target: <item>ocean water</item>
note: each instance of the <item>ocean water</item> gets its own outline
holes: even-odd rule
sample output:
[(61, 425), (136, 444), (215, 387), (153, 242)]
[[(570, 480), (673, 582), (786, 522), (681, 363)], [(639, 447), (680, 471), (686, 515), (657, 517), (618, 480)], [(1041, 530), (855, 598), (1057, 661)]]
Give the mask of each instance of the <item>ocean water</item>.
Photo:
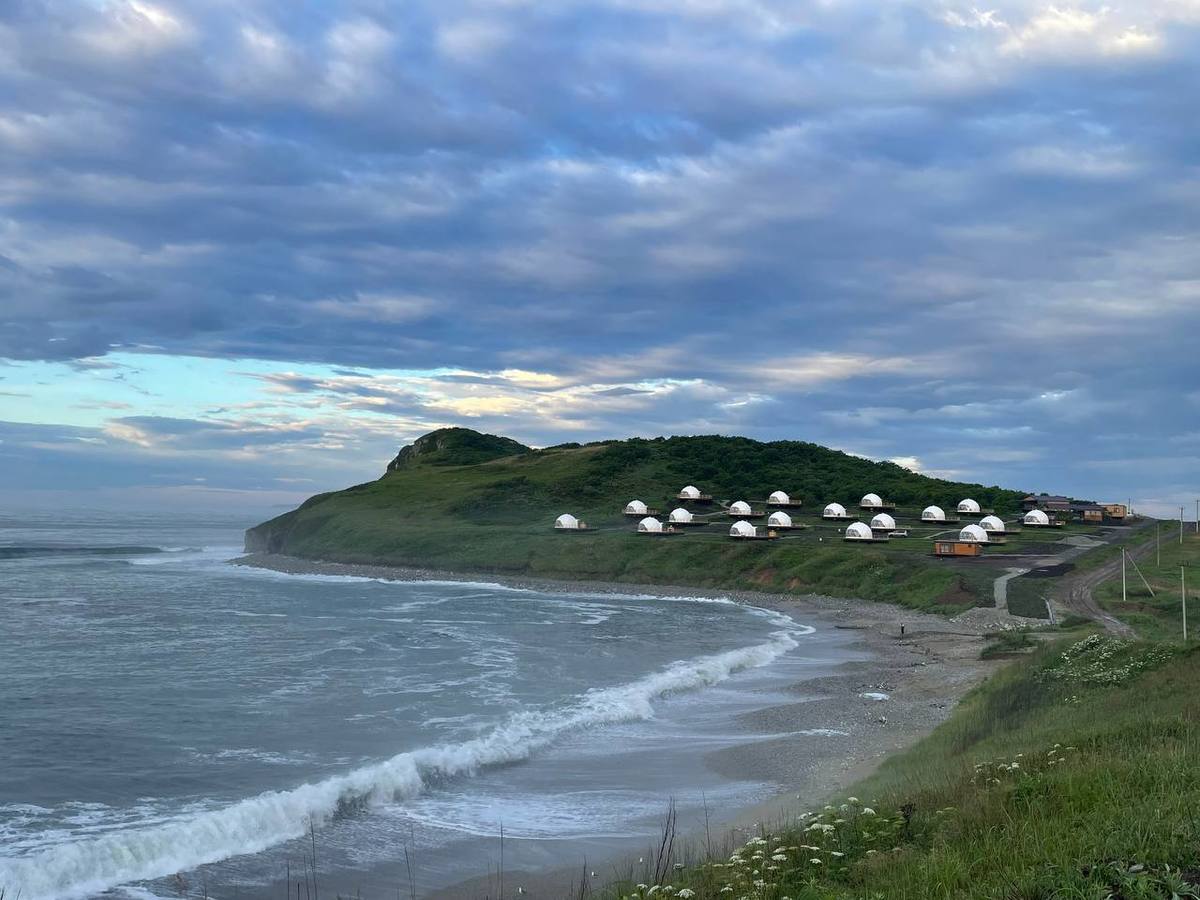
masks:
[(745, 734), (736, 716), (780, 700), (785, 685), (826, 671), (846, 655), (835, 635), (774, 612), (708, 599), (517, 590), (488, 583), (381, 581), (357, 578), (283, 575), (236, 566), (244, 520), (99, 512), (52, 516), (0, 514), (0, 888), (13, 898), (174, 895), (201, 884), (210, 897), (277, 897), (281, 878), (314, 852), (323, 890), (394, 896), (400, 880), (424, 893), (495, 868), (502, 827), (512, 868), (548, 866), (647, 844), (670, 800), (686, 815), (704, 806), (729, 812), (776, 790), (756, 779), (723, 779), (704, 763), (708, 753), (762, 736)]

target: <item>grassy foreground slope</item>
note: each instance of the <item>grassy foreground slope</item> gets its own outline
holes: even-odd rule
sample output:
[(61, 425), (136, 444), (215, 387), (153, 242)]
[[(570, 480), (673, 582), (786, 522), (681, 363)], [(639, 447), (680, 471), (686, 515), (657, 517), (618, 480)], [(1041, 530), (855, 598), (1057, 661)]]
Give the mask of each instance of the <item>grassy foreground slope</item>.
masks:
[[(677, 538), (651, 539), (630, 534), (633, 525), (620, 514), (625, 504), (636, 497), (667, 514), (679, 489), (690, 483), (722, 500), (745, 498), (760, 506), (770, 492), (781, 488), (801, 500), (810, 514), (836, 499), (853, 509), (862, 495), (872, 490), (892, 502), (917, 506), (935, 502), (952, 509), (966, 495), (1000, 511), (1014, 511), (1022, 494), (998, 488), (932, 479), (890, 463), (874, 462), (804, 442), (762, 443), (744, 438), (696, 437), (617, 441), (533, 450), (510, 440), (460, 428), (430, 433), (399, 453), (380, 480), (310, 499), (297, 509), (247, 531), (247, 549), (330, 561), (434, 568), (467, 572), (821, 593), (899, 601), (915, 607), (966, 608), (978, 601), (956, 573), (927, 559), (928, 543), (921, 541), (919, 554), (841, 545), (835, 529), (768, 544), (733, 544), (724, 539), (727, 524)], [(555, 516), (569, 511), (594, 526), (590, 533), (560, 534), (551, 529)]]
[(801, 817), (795, 825), (757, 839), (728, 858), (696, 864), (680, 871), (658, 864), (659, 878), (647, 871), (645, 886), (624, 885), (618, 897), (747, 898), (933, 900), (937, 898), (993, 898), (997, 900), (1118, 900), (1200, 898), (1200, 653), (1196, 647), (1130, 642), (1095, 635), (1050, 646), (1006, 668), (969, 695), (945, 724), (911, 750), (893, 758), (853, 792), (859, 796)]

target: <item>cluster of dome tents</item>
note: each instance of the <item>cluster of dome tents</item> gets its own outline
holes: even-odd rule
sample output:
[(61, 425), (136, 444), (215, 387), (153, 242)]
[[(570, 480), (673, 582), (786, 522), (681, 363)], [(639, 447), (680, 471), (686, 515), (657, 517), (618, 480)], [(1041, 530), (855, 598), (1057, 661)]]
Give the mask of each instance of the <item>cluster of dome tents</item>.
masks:
[[(780, 507), (800, 507), (785, 491), (773, 491), (766, 502), (768, 506), (777, 507), (769, 515), (753, 509), (749, 502), (742, 500), (733, 501), (724, 512), (734, 520), (729, 529), (729, 537), (747, 539), (776, 537), (776, 531), (797, 528), (791, 516)], [(638, 519), (636, 531), (643, 534), (676, 534), (689, 527), (709, 525), (709, 519), (701, 518), (683, 505), (673, 509), (664, 521), (642, 500), (632, 500), (623, 509), (624, 516)], [(896, 506), (886, 503), (878, 494), (868, 493), (861, 498), (859, 509), (876, 514), (867, 521), (851, 521), (843, 535), (847, 541), (885, 541), (898, 532), (896, 518), (891, 513)], [(976, 523), (968, 524), (961, 528), (957, 538), (958, 542), (988, 544), (1012, 532), (999, 517), (987, 513)], [(930, 504), (921, 512), (920, 521), (926, 525), (958, 524), (959, 518), (950, 518), (942, 507)], [(823, 507), (822, 518), (828, 521), (848, 521), (853, 518), (842, 504), (834, 502)], [(678, 493), (677, 498), (685, 503), (712, 503), (712, 498), (689, 484)], [(1025, 513), (1022, 524), (1032, 527), (1048, 527), (1055, 524), (1040, 508)], [(555, 520), (557, 530), (588, 530), (588, 525), (570, 514), (562, 514)], [(972, 517), (984, 513), (978, 501), (967, 498), (958, 503), (955, 513)], [(762, 530), (748, 520), (766, 515), (766, 529)]]

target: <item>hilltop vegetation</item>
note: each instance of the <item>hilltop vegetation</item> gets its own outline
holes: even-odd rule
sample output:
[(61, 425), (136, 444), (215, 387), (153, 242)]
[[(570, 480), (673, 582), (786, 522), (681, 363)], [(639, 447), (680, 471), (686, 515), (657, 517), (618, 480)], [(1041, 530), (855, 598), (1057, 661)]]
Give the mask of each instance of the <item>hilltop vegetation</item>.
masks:
[[(311, 498), (300, 507), (247, 532), (247, 549), (339, 562), (394, 565), (482, 573), (819, 593), (895, 601), (953, 611), (990, 599), (949, 569), (930, 565), (924, 540), (919, 553), (893, 553), (874, 547), (844, 548), (835, 529), (814, 528), (803, 538), (751, 546), (728, 543), (718, 523), (704, 533), (663, 540), (637, 538), (620, 512), (635, 497), (666, 514), (676, 503), (673, 496), (689, 482), (720, 499), (749, 499), (758, 507), (772, 490), (784, 489), (813, 513), (835, 499), (852, 508), (870, 490), (900, 505), (939, 504), (951, 508), (966, 495), (1002, 512), (1017, 509), (1022, 493), (994, 487), (934, 479), (886, 462), (875, 462), (805, 442), (770, 442), (715, 436), (638, 439), (532, 449), (509, 439), (458, 428), (432, 432), (400, 451), (380, 480)], [(551, 525), (561, 512), (572, 512), (593, 526), (591, 534), (555, 535)]]

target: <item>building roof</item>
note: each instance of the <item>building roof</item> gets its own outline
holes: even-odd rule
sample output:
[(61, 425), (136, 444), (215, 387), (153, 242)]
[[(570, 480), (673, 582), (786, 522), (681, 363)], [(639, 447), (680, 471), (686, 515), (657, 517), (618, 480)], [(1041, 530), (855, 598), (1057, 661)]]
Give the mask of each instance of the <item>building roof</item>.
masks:
[(782, 511), (776, 511), (771, 514), (768, 519), (768, 525), (772, 525), (785, 527), (789, 527), (793, 524), (792, 519), (788, 514)]
[(880, 513), (872, 518), (870, 525), (871, 529), (888, 530), (894, 530), (896, 527), (895, 519), (890, 515), (885, 513)]
[(922, 512), (922, 520), (929, 521), (943, 521), (947, 518), (944, 511), (940, 506), (932, 505), (925, 508)]
[(758, 533), (756, 527), (750, 523), (745, 521), (739, 521), (732, 524), (729, 532), (731, 536), (754, 536)]
[(866, 524), (862, 522), (854, 522), (845, 529), (846, 537), (854, 539), (869, 539), (873, 537), (870, 527)]

